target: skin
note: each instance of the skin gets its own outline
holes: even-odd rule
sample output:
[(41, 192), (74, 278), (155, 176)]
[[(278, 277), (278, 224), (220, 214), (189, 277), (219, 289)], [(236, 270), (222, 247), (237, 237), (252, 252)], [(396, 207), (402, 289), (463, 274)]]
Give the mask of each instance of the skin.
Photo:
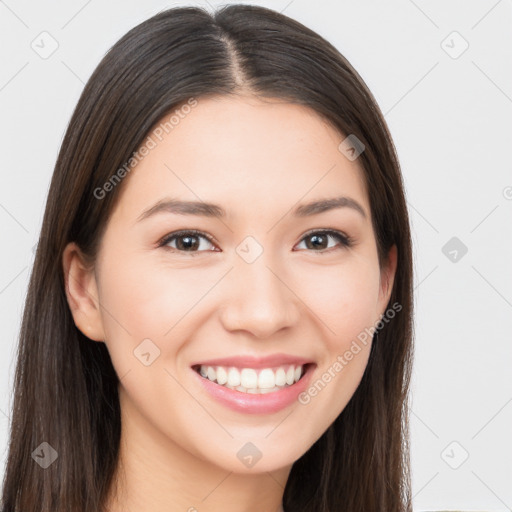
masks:
[[(111, 512), (221, 512), (278, 511), (291, 467), (324, 432), (342, 411), (357, 388), (366, 367), (371, 344), (367, 344), (306, 406), (298, 402), (276, 413), (252, 415), (235, 412), (212, 399), (189, 369), (193, 362), (237, 354), (264, 355), (280, 352), (311, 358), (317, 365), (312, 384), (338, 359), (364, 329), (375, 325), (387, 308), (396, 269), (396, 247), (391, 249), (386, 267), (379, 268), (368, 198), (358, 160), (351, 161), (337, 149), (344, 137), (309, 108), (280, 101), (241, 97), (198, 98), (198, 105), (124, 178), (122, 194), (110, 219), (94, 267), (87, 268), (76, 245), (70, 242), (62, 256), (68, 301), (77, 327), (93, 341), (106, 343), (120, 381), (119, 388), (122, 419), (121, 462), (108, 506)], [(138, 215), (165, 197), (219, 204), (229, 213), (225, 219), (162, 213), (137, 222)], [(342, 195), (352, 198), (364, 208), (366, 219), (353, 208), (344, 207), (297, 219), (289, 213), (298, 204)], [(216, 238), (214, 244), (201, 237), (195, 255), (177, 247), (183, 238), (170, 241), (167, 248), (155, 246), (163, 236), (180, 229), (197, 229)], [(349, 248), (330, 236), (318, 249), (307, 244), (306, 232), (330, 228), (355, 239)], [(161, 353), (148, 367), (133, 355), (137, 345), (149, 337)], [(235, 251), (249, 234), (259, 243), (264, 252), (250, 264)], [(263, 455), (252, 468), (245, 467), (236, 454), (250, 440)]]

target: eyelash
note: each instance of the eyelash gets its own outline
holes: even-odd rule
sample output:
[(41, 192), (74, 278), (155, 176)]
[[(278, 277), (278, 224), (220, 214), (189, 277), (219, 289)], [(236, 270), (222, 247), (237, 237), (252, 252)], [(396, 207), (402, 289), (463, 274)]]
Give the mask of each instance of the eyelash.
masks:
[[(171, 241), (185, 235), (195, 235), (199, 237), (203, 237), (215, 246), (214, 238), (212, 236), (198, 230), (189, 229), (174, 232), (164, 236), (157, 244), (158, 249), (161, 247), (167, 250), (174, 252), (189, 254), (192, 256), (196, 256), (201, 253), (206, 252), (216, 252), (214, 251), (184, 251), (165, 246)], [(321, 234), (333, 237), (340, 242), (341, 246), (348, 248), (352, 247), (354, 240), (350, 237), (338, 231), (329, 229), (325, 229), (321, 230), (313, 230), (308, 232), (301, 238), (300, 243), (309, 236)], [(322, 255), (332, 252), (332, 250), (337, 248), (333, 247), (320, 251), (310, 250), (307, 251)]]

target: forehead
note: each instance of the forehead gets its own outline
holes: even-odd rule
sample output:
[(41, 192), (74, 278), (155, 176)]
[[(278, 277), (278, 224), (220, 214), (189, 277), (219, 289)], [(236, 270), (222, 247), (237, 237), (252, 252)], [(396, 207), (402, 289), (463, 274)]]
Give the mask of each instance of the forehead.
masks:
[(271, 217), (303, 201), (344, 195), (355, 199), (369, 212), (362, 170), (356, 161), (350, 161), (337, 148), (345, 137), (310, 108), (281, 100), (223, 96), (197, 99), (197, 104), (169, 123), (170, 115), (166, 116), (147, 136), (146, 145), (151, 147), (128, 175), (118, 207), (118, 214), (134, 218), (156, 201), (170, 196), (188, 200), (212, 202), (222, 205), (230, 218), (240, 212), (253, 211), (261, 216), (263, 205)]

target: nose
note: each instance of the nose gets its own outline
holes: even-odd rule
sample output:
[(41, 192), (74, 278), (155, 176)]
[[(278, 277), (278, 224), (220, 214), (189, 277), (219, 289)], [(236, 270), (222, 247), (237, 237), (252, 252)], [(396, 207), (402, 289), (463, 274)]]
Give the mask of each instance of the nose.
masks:
[(300, 300), (291, 287), (290, 280), (287, 273), (275, 264), (271, 264), (262, 256), (250, 264), (243, 261), (238, 261), (234, 268), (229, 274), (224, 282), (226, 299), (220, 313), (221, 322), (226, 330), (231, 331), (243, 330), (249, 332), (259, 339), (264, 339), (272, 336), (280, 330), (296, 326), (300, 318)]

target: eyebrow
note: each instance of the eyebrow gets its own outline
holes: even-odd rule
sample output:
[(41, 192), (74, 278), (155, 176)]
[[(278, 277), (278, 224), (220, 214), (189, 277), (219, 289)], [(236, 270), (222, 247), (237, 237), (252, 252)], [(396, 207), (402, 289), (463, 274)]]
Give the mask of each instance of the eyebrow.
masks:
[[(220, 206), (215, 204), (198, 201), (188, 201), (166, 198), (158, 202), (154, 205), (146, 210), (139, 216), (136, 223), (160, 213), (170, 213), (174, 214), (224, 218), (226, 217), (226, 211)], [(367, 217), (365, 210), (357, 201), (349, 197), (342, 196), (333, 198), (317, 200), (304, 204), (300, 205), (293, 210), (292, 215), (296, 217), (307, 217), (331, 210), (348, 207), (356, 211), (366, 219)]]

